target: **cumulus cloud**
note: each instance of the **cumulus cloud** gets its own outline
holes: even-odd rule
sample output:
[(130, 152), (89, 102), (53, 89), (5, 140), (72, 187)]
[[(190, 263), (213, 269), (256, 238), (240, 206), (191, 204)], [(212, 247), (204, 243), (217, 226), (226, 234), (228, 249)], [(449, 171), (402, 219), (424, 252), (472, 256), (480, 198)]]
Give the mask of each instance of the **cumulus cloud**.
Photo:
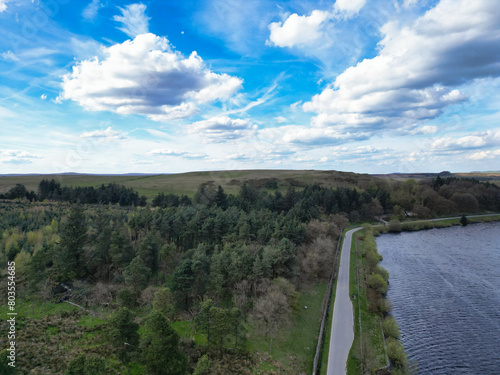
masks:
[(274, 22), (269, 25), (270, 36), (266, 44), (282, 47), (291, 47), (308, 45), (321, 39), (324, 37), (324, 26), (330, 15), (327, 11), (314, 10), (309, 16), (300, 16), (295, 13), (289, 16), (284, 23), (280, 22)]
[(173, 51), (167, 39), (149, 33), (137, 36), (135, 39), (103, 49), (103, 59), (84, 60), (73, 67), (73, 71), (63, 77), (61, 99), (72, 99), (88, 110), (95, 111), (107, 110), (122, 114), (142, 114), (159, 121), (187, 117), (195, 113), (198, 104), (227, 99), (241, 87), (242, 81), (238, 78), (223, 74), (218, 74), (209, 70), (195, 51), (187, 58), (177, 51)]
[(449, 150), (453, 151), (460, 150), (475, 149), (500, 145), (500, 131), (493, 131), (489, 131), (481, 132), (477, 132), (469, 135), (457, 138), (449, 137), (443, 137), (436, 140), (431, 145), (434, 150)]
[(132, 4), (128, 5), (124, 8), (119, 7), (120, 11), (122, 12), (122, 16), (113, 16), (114, 21), (121, 23), (123, 25), (117, 29), (119, 29), (130, 37), (133, 38), (139, 35), (144, 34), (149, 32), (149, 22), (150, 18), (146, 16), (145, 12), (147, 7), (143, 4), (137, 3), (139, 4)]
[(7, 8), (7, 3), (10, 1), (8, 0), (0, 0), (0, 13), (4, 12)]
[(500, 156), (500, 149), (496, 149), (498, 150), (481, 151), (476, 153), (474, 153), (467, 157), (472, 160), (478, 160), (493, 159), (499, 156)]
[(284, 22), (276, 22), (270, 23), (268, 27), (270, 32), (269, 38), (266, 42), (266, 44), (279, 47), (298, 48), (308, 55), (314, 55), (320, 58), (326, 58), (325, 52), (318, 53), (317, 49), (324, 50), (332, 47), (334, 38), (335, 19), (344, 18), (348, 18), (358, 13), (362, 9), (365, 4), (366, 0), (337, 0), (332, 9), (324, 10), (313, 10), (308, 16), (304, 15), (299, 15), (295, 13), (288, 16)]
[(410, 127), (423, 120), (434, 118), (442, 114), (446, 107), (467, 99), (467, 95), (455, 87), (481, 77), (500, 75), (500, 14), (496, 2), (491, 0), (479, 0), (474, 2), (443, 0), (440, 3), (410, 24), (402, 25), (396, 22), (389, 22), (381, 28), (384, 38), (379, 44), (380, 51), (377, 57), (364, 60), (340, 74), (330, 86), (303, 105), (303, 110), (318, 114), (312, 121), (314, 126), (322, 127), (335, 126), (346, 131), (379, 130)]
[(32, 159), (40, 159), (41, 156), (34, 154), (29, 153), (25, 151), (15, 150), (0, 150), (0, 163), (17, 164), (25, 164), (32, 163)]
[(83, 18), (90, 21), (90, 20), (94, 20), (97, 16), (99, 9), (103, 7), (102, 1), (98, 0), (93, 0), (83, 9), (82, 14)]
[(85, 132), (80, 135), (80, 138), (96, 139), (117, 140), (121, 139), (125, 139), (126, 137), (125, 135), (117, 131), (112, 130), (112, 129), (113, 128), (109, 127), (103, 130), (98, 130), (90, 132)]
[(366, 0), (337, 0), (334, 5), (334, 8), (336, 12), (343, 15), (347, 17), (350, 16), (357, 14), (364, 6), (366, 2)]
[(233, 119), (226, 116), (220, 116), (205, 120), (196, 122), (190, 125), (187, 131), (192, 134), (198, 134), (205, 138), (206, 140), (214, 142), (224, 142), (249, 137), (257, 131), (257, 125), (250, 120), (246, 119)]

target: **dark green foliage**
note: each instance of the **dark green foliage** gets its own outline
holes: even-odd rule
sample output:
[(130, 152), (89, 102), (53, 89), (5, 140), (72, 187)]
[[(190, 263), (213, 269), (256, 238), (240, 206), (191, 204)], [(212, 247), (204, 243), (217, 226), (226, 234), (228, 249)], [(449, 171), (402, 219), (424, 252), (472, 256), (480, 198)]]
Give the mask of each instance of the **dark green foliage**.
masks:
[(209, 346), (211, 342), (211, 327), (212, 321), (211, 310), (213, 306), (214, 308), (214, 303), (212, 299), (207, 300), (202, 302), (201, 301), (199, 311), (195, 319), (196, 325), (198, 330), (207, 334), (207, 342)]
[(16, 184), (16, 186), (12, 188), (5, 194), (5, 198), (8, 199), (19, 199), (26, 198), (31, 201), (35, 200), (37, 195), (33, 192), (28, 192), (28, 191), (24, 185), (20, 184)]
[(59, 280), (64, 281), (83, 278), (86, 274), (86, 262), (84, 262), (84, 247), (87, 238), (86, 234), (87, 230), (87, 226), (85, 216), (83, 209), (80, 205), (74, 205), (71, 210), (66, 222), (62, 227), (60, 237), (60, 245), (55, 254), (55, 264)]
[(219, 185), (216, 192), (214, 200), (215, 205), (218, 207), (222, 208), (223, 210), (227, 209), (228, 205), (228, 201), (226, 193), (225, 193), (223, 188)]
[(463, 214), (460, 220), (461, 225), (464, 226), (468, 225), (468, 220), (466, 216), (464, 215)]
[(127, 284), (133, 288), (137, 291), (143, 290), (147, 285), (148, 282), (151, 275), (151, 270), (146, 264), (140, 256), (136, 256), (131, 262), (125, 269), (123, 273), (125, 282)]
[(137, 192), (135, 192), (130, 188), (111, 183), (107, 185), (102, 184), (99, 188), (91, 187), (70, 187), (66, 186), (62, 187), (60, 183), (53, 179), (50, 181), (46, 180), (42, 180), (39, 185), (38, 192), (38, 199), (41, 200), (47, 199), (70, 202), (71, 203), (94, 204), (119, 204), (122, 206), (146, 206), (146, 199), (144, 196), (140, 197)]
[(236, 308), (230, 309), (221, 308), (214, 305), (214, 301), (209, 299), (200, 303), (200, 309), (195, 319), (197, 330), (206, 334), (208, 347), (212, 345), (216, 347), (220, 350), (225, 346), (233, 347), (237, 349), (243, 347), (246, 341), (246, 330), (244, 326), (244, 316), (240, 309)]
[(204, 356), (200, 357), (198, 361), (194, 373), (193, 371), (193, 375), (210, 375), (211, 371), (211, 364), (210, 360), (207, 355), (202, 355)]
[(148, 318), (145, 327), (145, 333), (141, 343), (141, 353), (142, 359), (150, 375), (184, 375), (187, 370), (187, 357), (179, 350), (179, 336), (170, 325), (166, 317), (161, 313), (157, 311), (153, 311)]
[(120, 360), (124, 361), (128, 360), (130, 354), (137, 350), (139, 342), (139, 336), (138, 332), (139, 326), (134, 320), (134, 316), (128, 308), (123, 307), (112, 316), (107, 325), (105, 333), (106, 340), (111, 343), (119, 356)]
[(158, 311), (165, 315), (169, 320), (173, 320), (174, 314), (175, 313), (174, 302), (172, 293), (169, 288), (162, 288), (155, 292), (152, 304), (154, 310)]
[(65, 375), (84, 375), (85, 373), (85, 367), (86, 357), (84, 354), (80, 354), (80, 355), (70, 361), (66, 370)]
[(131, 288), (122, 288), (118, 293), (117, 298), (120, 305), (120, 306), (124, 307), (131, 308), (135, 307), (137, 298), (137, 292)]
[(8, 354), (7, 349), (4, 349), (0, 351), (0, 374), (3, 375), (14, 375), (16, 374), (15, 367), (10, 366), (7, 364), (11, 361), (7, 358)]
[(190, 307), (190, 303), (192, 299), (192, 287), (195, 276), (192, 270), (192, 260), (187, 259), (180, 264), (176, 269), (173, 275), (172, 284), (172, 289), (177, 306), (183, 309), (186, 309)]
[(104, 375), (109, 374), (106, 364), (105, 360), (99, 357), (93, 356), (87, 357), (83, 354), (80, 355), (71, 360), (66, 370), (65, 375)]

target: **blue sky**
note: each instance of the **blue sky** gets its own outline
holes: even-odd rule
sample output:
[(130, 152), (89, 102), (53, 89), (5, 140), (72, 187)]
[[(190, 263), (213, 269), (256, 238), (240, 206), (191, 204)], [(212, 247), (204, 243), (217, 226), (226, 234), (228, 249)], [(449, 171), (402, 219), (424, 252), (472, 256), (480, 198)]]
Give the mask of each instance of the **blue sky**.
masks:
[(140, 2), (95, 0), (0, 0), (0, 173), (56, 173), (67, 172), (104, 173), (172, 173), (199, 170), (262, 169), (329, 169), (370, 173), (499, 170), (500, 149), (500, 9), (497, 0), (427, 0), (247, 1), (225, 0), (165, 1), (155, 0)]

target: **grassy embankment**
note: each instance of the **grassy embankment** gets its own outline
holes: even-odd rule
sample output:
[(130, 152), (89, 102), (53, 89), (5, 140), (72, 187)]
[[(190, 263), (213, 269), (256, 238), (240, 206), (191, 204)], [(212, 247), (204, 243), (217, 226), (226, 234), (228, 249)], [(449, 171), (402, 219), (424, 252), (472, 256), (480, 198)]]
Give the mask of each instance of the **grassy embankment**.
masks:
[(364, 256), (374, 245), (373, 237), (369, 236), (365, 230), (354, 234), (351, 249), (350, 276), (350, 295), (355, 298), (352, 298), (354, 314), (354, 326), (355, 334), (353, 344), (348, 358), (347, 369), (347, 373), (353, 375), (362, 373), (362, 368), (376, 369), (387, 365), (383, 337), (380, 323), (381, 321), (379, 315), (369, 310), (367, 295), (366, 279), (368, 275), (368, 266), (366, 257)]
[[(460, 217), (456, 218), (448, 218), (439, 219), (439, 221), (419, 220), (405, 221), (401, 223), (389, 223), (389, 225), (374, 225), (373, 228), (375, 236), (386, 233), (391, 232), (395, 233), (405, 231), (416, 231), (428, 229), (449, 227), (457, 225), (461, 225), (460, 221)], [(476, 217), (466, 216), (469, 224), (491, 222), (496, 221), (500, 221), (500, 214), (492, 214), (490, 215), (486, 214), (486, 216), (482, 216)]]

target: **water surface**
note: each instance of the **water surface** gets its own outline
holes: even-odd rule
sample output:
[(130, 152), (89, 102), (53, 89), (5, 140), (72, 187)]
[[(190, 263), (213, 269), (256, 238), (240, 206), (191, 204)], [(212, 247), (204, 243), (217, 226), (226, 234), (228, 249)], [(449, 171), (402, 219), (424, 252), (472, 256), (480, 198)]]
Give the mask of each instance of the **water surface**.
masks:
[(500, 374), (500, 222), (405, 233), (383, 235), (377, 238), (378, 251), (384, 258), (381, 264), (390, 272), (390, 284), (388, 296), (393, 305), (393, 314), (400, 326), (401, 340), (410, 359), (418, 363), (418, 374)]

